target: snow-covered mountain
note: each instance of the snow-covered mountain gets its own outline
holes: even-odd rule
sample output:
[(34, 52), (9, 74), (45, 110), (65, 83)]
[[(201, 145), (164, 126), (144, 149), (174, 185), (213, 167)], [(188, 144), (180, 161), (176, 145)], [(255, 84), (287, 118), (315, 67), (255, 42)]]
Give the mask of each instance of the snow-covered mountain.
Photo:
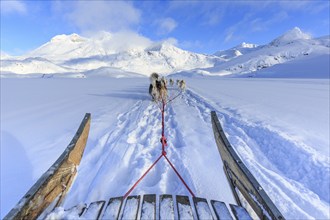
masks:
[[(126, 41), (125, 34), (117, 35), (103, 32), (92, 38), (88, 38), (82, 37), (77, 34), (55, 36), (50, 41), (22, 57), (12, 57), (1, 54), (1, 73), (8, 73), (26, 74), (31, 73), (77, 73), (94, 72), (98, 69), (118, 70), (141, 74), (147, 76), (154, 72), (158, 72), (164, 74), (171, 74), (176, 73), (183, 74), (189, 72), (189, 76), (193, 75), (242, 76), (256, 76), (259, 70), (263, 70), (263, 75), (268, 75), (264, 70), (272, 66), (293, 61), (299, 66), (299, 62), (305, 63), (312, 59), (314, 65), (318, 65), (315, 57), (321, 57), (319, 66), (325, 66), (323, 78), (329, 78), (329, 67), (327, 61), (330, 56), (330, 43), (329, 36), (314, 39), (296, 27), (273, 40), (269, 44), (263, 45), (259, 45), (248, 43), (243, 43), (226, 51), (219, 51), (212, 55), (199, 54), (183, 50), (175, 46), (168, 42), (151, 42), (147, 39), (140, 36), (135, 36), (132, 42)], [(309, 78), (314, 76), (309, 71)], [(306, 73), (299, 77), (304, 77)]]
[(0, 51), (0, 55), (1, 59), (0, 60), (7, 59), (11, 58), (11, 56), (6, 53), (2, 51)]
[(19, 74), (26, 74), (39, 73), (46, 74), (57, 73), (76, 72), (76, 70), (71, 68), (58, 65), (46, 59), (39, 57), (20, 59), (13, 59), (12, 57), (7, 59), (1, 60), (1, 72), (11, 72)]
[(113, 67), (127, 71), (134, 72), (146, 75), (150, 75), (150, 73), (155, 72), (165, 73), (165, 74), (184, 70), (188, 70), (202, 67), (205, 68), (214, 66), (215, 61), (216, 62), (222, 61), (222, 59), (212, 56), (198, 54), (182, 50), (168, 43), (164, 42), (163, 43), (155, 44), (143, 50), (135, 49), (112, 54), (93, 56), (86, 58), (77, 58), (68, 60), (62, 63), (64, 66), (85, 71), (88, 70), (104, 67)]
[[(96, 38), (85, 38), (76, 34), (68, 35), (60, 35), (53, 37), (50, 41), (33, 51), (24, 56), (24, 60), (20, 57), (15, 59), (2, 59), (1, 72), (11, 72), (20, 74), (29, 73), (52, 73), (75, 72), (83, 72), (108, 67), (146, 75), (150, 75), (153, 72), (159, 72), (165, 74), (185, 70), (189, 70), (197, 68), (206, 68), (214, 66), (215, 64), (224, 60), (216, 56), (199, 54), (180, 49), (167, 42), (154, 43), (144, 42), (139, 42), (138, 47), (122, 47), (119, 45), (113, 45), (113, 36), (105, 32)], [(39, 62), (43, 60), (43, 65)], [(143, 41), (143, 39), (138, 40)]]
[(290, 30), (283, 35), (273, 40), (270, 44), (272, 46), (281, 46), (293, 43), (298, 40), (307, 40), (311, 39), (311, 36), (307, 34), (302, 32), (298, 27), (296, 27), (291, 30)]
[(214, 55), (225, 59), (231, 59), (256, 50), (258, 49), (258, 45), (254, 44), (251, 44), (243, 42), (242, 44), (238, 45), (237, 46), (227, 50), (221, 51), (217, 51), (219, 52), (214, 53)]
[[(309, 35), (304, 33), (298, 28), (294, 28), (281, 36), (273, 40), (268, 44), (250, 48), (243, 53), (239, 52), (243, 55), (233, 56), (226, 62), (220, 63), (220, 64), (210, 68), (203, 68), (202, 70), (207, 72), (212, 75), (232, 75), (230, 76), (247, 75), (252, 76), (256, 74), (256, 71), (263, 70), (272, 66), (289, 62), (294, 61), (297, 63), (302, 62), (300, 63), (308, 64), (308, 60), (315, 60), (314, 57), (324, 57), (318, 61), (322, 62), (320, 63), (312, 61), (311, 65), (319, 65), (327, 67), (322, 71), (326, 74), (321, 78), (329, 78), (330, 41), (329, 36), (312, 39)], [(230, 56), (230, 52), (237, 49), (234, 48), (217, 54)], [(305, 77), (305, 74), (309, 74), (308, 78), (312, 77), (312, 72), (304, 73), (299, 77)]]

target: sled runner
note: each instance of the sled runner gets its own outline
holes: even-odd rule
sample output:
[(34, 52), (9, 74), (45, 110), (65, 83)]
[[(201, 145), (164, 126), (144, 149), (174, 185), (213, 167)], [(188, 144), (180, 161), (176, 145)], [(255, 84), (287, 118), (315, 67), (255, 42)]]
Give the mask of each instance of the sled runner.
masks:
[[(254, 177), (241, 160), (237, 154), (228, 141), (220, 123), (216, 114), (213, 110), (211, 113), (212, 125), (217, 146), (224, 165), (224, 170), (229, 182), (231, 185), (232, 191), (236, 198), (237, 204), (241, 205), (241, 200), (238, 196), (242, 195), (252, 208), (260, 219), (285, 219), (280, 212)], [(239, 211), (235, 212), (237, 209), (233, 206), (234, 213), (240, 213)]]
[(70, 143), (62, 154), (57, 160), (38, 180), (18, 203), (3, 219), (35, 219), (43, 213), (48, 208), (55, 207), (61, 204), (77, 173), (77, 167), (80, 163), (86, 144), (90, 127), (91, 115), (90, 113), (86, 113), (75, 135)]

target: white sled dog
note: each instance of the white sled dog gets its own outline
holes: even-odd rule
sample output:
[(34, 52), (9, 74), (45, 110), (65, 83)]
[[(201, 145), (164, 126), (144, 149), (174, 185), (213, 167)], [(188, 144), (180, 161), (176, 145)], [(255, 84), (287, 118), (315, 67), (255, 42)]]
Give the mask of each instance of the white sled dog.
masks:
[(160, 78), (160, 76), (156, 73), (152, 73), (150, 77), (150, 80), (149, 93), (151, 96), (153, 101), (166, 101), (167, 99), (167, 91), (166, 80), (164, 77)]

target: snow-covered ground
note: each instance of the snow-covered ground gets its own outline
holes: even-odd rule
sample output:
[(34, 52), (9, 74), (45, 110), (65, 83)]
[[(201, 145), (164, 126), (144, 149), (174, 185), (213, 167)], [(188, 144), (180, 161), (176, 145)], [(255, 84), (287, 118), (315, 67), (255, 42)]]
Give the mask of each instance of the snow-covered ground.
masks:
[[(210, 111), (215, 109), (231, 143), (282, 213), (287, 219), (330, 219), (330, 201), (329, 110), (329, 79), (227, 79), (214, 77), (187, 78), (188, 90), (166, 108), (166, 133), (169, 145), (167, 148), (168, 156), (197, 196), (220, 200), (230, 203), (235, 203), (223, 172), (221, 160), (215, 143), (210, 120)], [(160, 154), (161, 115), (157, 106), (151, 102), (148, 92), (148, 78), (115, 78), (100, 76), (83, 78), (1, 78), (1, 218), (3, 218), (25, 193), (59, 156), (69, 143), (86, 112), (92, 113), (92, 121), (89, 139), (77, 176), (64, 204), (67, 208), (82, 202), (90, 202), (115, 196), (122, 196)], [(189, 194), (178, 178), (165, 161), (161, 161), (133, 192), (133, 194), (156, 193)], [(172, 93), (176, 93), (176, 88), (169, 88)]]

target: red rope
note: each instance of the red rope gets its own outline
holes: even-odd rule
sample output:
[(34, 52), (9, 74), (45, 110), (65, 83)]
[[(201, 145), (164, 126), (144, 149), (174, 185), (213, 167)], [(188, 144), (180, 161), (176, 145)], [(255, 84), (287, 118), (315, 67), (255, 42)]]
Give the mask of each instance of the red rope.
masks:
[(182, 93), (182, 89), (177, 95), (169, 99), (166, 103), (166, 104), (171, 102), (181, 95)]
[(164, 121), (165, 121), (164, 119), (165, 115), (164, 117), (165, 112), (164, 114), (165, 110), (165, 100), (163, 100), (163, 102), (161, 103), (163, 103), (161, 112), (162, 114), (162, 134), (161, 138), (162, 148), (162, 155), (166, 155), (165, 146), (167, 146), (167, 141), (165, 135), (165, 125)]
[(179, 173), (167, 157), (168, 156), (164, 155), (165, 158), (168, 162), (177, 175), (185, 186), (192, 196), (195, 197), (194, 193), (192, 191), (186, 183)]
[(149, 168), (139, 179), (130, 189), (124, 196), (124, 199), (130, 194), (139, 183), (147, 174), (157, 163), (161, 158), (163, 155), (160, 155), (158, 158)]
[[(162, 106), (160, 107), (162, 115), (162, 135), (160, 140), (162, 144), (162, 153), (158, 158), (148, 169), (138, 180), (128, 191), (124, 196), (124, 199), (128, 197), (129, 195), (139, 183), (148, 173), (157, 163), (161, 158), (162, 157), (164, 156), (167, 161), (180, 179), (184, 185), (193, 197), (195, 197), (194, 193), (192, 191), (188, 186), (184, 180), (176, 169), (167, 157), (166, 155), (165, 146), (167, 146), (167, 141), (165, 135), (165, 122), (164, 124), (165, 118), (165, 106), (168, 102), (166, 104), (166, 100), (163, 99), (162, 102)], [(175, 99), (177, 97), (176, 95)], [(174, 99), (170, 100), (171, 101)]]

